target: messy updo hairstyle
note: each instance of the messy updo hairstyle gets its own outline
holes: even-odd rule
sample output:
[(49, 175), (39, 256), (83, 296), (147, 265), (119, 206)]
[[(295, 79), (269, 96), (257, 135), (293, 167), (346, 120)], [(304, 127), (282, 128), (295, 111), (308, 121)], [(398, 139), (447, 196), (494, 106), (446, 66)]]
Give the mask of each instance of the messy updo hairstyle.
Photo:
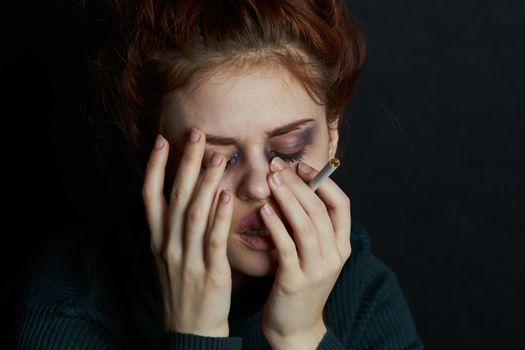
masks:
[(162, 96), (166, 93), (201, 82), (217, 72), (226, 69), (238, 71), (260, 65), (286, 68), (304, 87), (313, 100), (325, 107), (327, 123), (331, 122), (339, 115), (344, 117), (344, 109), (364, 65), (366, 50), (364, 39), (343, 0), (140, 0), (113, 0), (113, 18), (111, 34), (101, 48), (93, 68), (94, 78), (102, 108), (116, 123), (125, 135), (136, 158), (139, 172), (143, 173), (150, 150), (161, 125), (160, 117)]

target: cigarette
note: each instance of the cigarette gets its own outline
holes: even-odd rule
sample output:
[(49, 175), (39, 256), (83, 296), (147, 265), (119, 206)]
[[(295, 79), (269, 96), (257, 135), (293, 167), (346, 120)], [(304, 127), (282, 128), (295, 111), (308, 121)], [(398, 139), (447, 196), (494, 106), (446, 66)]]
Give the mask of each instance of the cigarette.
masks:
[(313, 180), (309, 182), (309, 187), (315, 192), (322, 183), (324, 181), (335, 171), (340, 164), (340, 162), (338, 158), (332, 158), (320, 171), (317, 175)]

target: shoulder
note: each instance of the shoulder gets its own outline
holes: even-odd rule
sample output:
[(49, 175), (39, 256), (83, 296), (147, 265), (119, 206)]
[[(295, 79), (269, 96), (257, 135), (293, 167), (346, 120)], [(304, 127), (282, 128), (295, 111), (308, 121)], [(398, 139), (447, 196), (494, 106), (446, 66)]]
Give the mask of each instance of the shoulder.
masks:
[(350, 236), (352, 251), (350, 258), (346, 262), (334, 287), (327, 306), (327, 316), (330, 326), (341, 339), (346, 339), (347, 345), (357, 348), (380, 348), (394, 346), (391, 348), (422, 348), (409, 308), (393, 270), (372, 253), (372, 246), (370, 237), (366, 229), (360, 224), (353, 222)]
[(397, 278), (393, 270), (372, 252), (373, 245), (370, 236), (366, 228), (360, 224), (353, 222), (352, 225), (350, 238), (352, 250), (351, 255), (345, 264), (344, 270), (347, 274), (347, 277), (350, 272), (355, 276), (360, 278), (361, 283), (365, 283), (371, 279), (383, 278), (387, 280), (396, 280)]
[(336, 282), (332, 294), (340, 302), (345, 302), (358, 303), (362, 301), (364, 296), (373, 285), (377, 285), (376, 280), (381, 278), (384, 280), (391, 280), (396, 278), (392, 270), (378, 258), (372, 254), (372, 246), (369, 234), (365, 227), (358, 223), (352, 222), (350, 238), (351, 248), (351, 254), (345, 263)]
[(145, 257), (144, 252), (140, 249), (144, 232), (144, 219), (140, 214), (140, 208), (137, 208), (124, 218), (114, 222), (99, 225), (69, 226), (51, 238), (39, 251), (30, 263), (30, 268), (25, 279), (25, 287), (20, 299), (21, 303), (25, 305), (80, 302), (94, 293), (100, 294), (106, 291), (107, 287), (115, 287), (127, 280), (127, 272), (136, 273), (135, 267), (144, 261), (140, 260)]
[(345, 275), (342, 277), (352, 284), (358, 293), (359, 299), (355, 301), (360, 303), (361, 311), (365, 309), (373, 309), (378, 304), (384, 301), (385, 298), (394, 296), (404, 303), (404, 298), (397, 280), (397, 277), (393, 269), (373, 253), (372, 248), (372, 242), (368, 232), (361, 224), (353, 224), (351, 237), (352, 253), (345, 265), (344, 269)]
[(24, 305), (51, 304), (60, 303), (70, 299), (75, 299), (85, 292), (88, 286), (92, 273), (93, 266), (96, 259), (94, 255), (89, 253), (89, 249), (84, 231), (77, 227), (70, 227), (55, 235), (40, 248), (30, 262), (29, 269), (24, 280), (24, 288), (19, 302)]
[[(126, 227), (121, 222), (107, 227), (70, 227), (50, 240), (40, 251), (32, 261), (31, 268), (25, 280), (25, 287), (18, 301), (18, 333), (17, 338), (19, 342), (35, 336), (29, 334), (37, 330), (45, 330), (50, 333), (40, 334), (42, 339), (52, 336), (61, 337), (70, 332), (89, 335), (89, 339), (100, 339), (104, 342), (121, 342), (126, 334), (140, 334), (130, 331), (135, 315), (131, 313), (129, 305), (135, 302), (141, 310), (142, 300), (138, 301), (136, 295), (144, 290), (136, 286), (144, 286), (141, 271), (141, 257), (134, 249), (137, 245), (131, 237), (135, 232), (126, 231)], [(122, 234), (128, 234), (128, 243), (123, 242), (119, 248), (115, 244), (115, 240)]]

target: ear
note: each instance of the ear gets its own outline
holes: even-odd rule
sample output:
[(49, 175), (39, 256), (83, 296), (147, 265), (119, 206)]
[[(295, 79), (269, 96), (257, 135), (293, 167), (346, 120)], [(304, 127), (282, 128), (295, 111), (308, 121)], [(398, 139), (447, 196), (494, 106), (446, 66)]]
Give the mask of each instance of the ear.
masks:
[(334, 121), (330, 123), (328, 123), (329, 145), (329, 159), (334, 158), (337, 150), (339, 137), (339, 133), (338, 128), (340, 119), (340, 115), (338, 115)]

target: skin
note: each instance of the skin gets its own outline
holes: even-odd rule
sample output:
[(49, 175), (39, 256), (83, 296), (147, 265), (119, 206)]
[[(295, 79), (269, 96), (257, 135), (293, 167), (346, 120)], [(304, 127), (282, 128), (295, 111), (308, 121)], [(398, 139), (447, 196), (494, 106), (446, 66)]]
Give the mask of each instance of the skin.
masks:
[[(300, 83), (296, 81), (283, 69), (258, 67), (244, 72), (221, 71), (200, 84), (166, 94), (163, 100), (160, 148), (153, 152), (147, 169), (143, 193), (152, 235), (152, 249), (157, 258), (159, 276), (164, 297), (164, 320), (167, 328), (199, 334), (227, 336), (228, 329), (223, 316), (206, 324), (205, 330), (202, 321), (188, 322), (189, 315), (195, 315), (198, 305), (191, 311), (181, 295), (169, 291), (177, 274), (170, 275), (171, 265), (180, 268), (177, 275), (185, 275), (183, 268), (191, 265), (194, 271), (205, 265), (201, 261), (213, 262), (224, 280), (230, 277), (231, 283), (214, 284), (225, 302), (228, 292), (240, 290), (257, 276), (275, 275), (275, 282), (262, 314), (262, 331), (273, 347), (292, 346), (315, 347), (327, 330), (322, 317), (323, 308), (344, 263), (350, 255), (350, 201), (342, 190), (329, 178), (314, 193), (306, 185), (336, 152), (338, 139), (337, 124), (327, 125), (323, 107), (312, 100)], [(250, 213), (259, 213), (270, 232), (276, 248), (269, 250), (254, 250), (242, 244), (235, 230), (241, 219)], [(186, 227), (200, 227), (199, 234), (188, 234), (188, 242), (200, 242), (185, 259), (192, 263), (182, 264), (183, 248), (192, 247), (181, 239), (182, 233), (172, 234), (176, 230), (183, 232), (181, 221), (189, 222)], [(224, 254), (213, 257), (202, 250), (202, 242), (208, 241), (224, 237)], [(297, 168), (298, 162), (280, 162), (273, 152), (284, 154), (293, 153), (304, 149), (302, 160), (309, 172)], [(281, 126), (307, 119), (298, 129), (269, 138), (267, 133)], [(209, 145), (207, 135), (235, 138), (235, 145)], [(197, 224), (187, 218), (195, 218), (207, 201), (207, 221)], [(190, 130), (201, 136), (199, 141), (188, 146), (188, 134)], [(194, 188), (195, 197), (182, 196), (180, 188)], [(213, 154), (222, 154), (220, 165), (212, 166)], [(231, 196), (227, 204), (219, 199), (224, 189)], [(159, 195), (168, 193), (175, 204), (168, 203)], [(270, 175), (276, 172), (280, 175), (280, 185)], [(186, 316), (177, 311), (177, 305), (186, 311)], [(220, 302), (210, 297), (212, 307)], [(176, 328), (182, 323), (189, 325), (186, 329)], [(201, 297), (199, 304), (206, 304), (206, 298)], [(163, 241), (166, 234), (168, 230), (168, 245)], [(170, 309), (175, 318), (170, 318)]]

